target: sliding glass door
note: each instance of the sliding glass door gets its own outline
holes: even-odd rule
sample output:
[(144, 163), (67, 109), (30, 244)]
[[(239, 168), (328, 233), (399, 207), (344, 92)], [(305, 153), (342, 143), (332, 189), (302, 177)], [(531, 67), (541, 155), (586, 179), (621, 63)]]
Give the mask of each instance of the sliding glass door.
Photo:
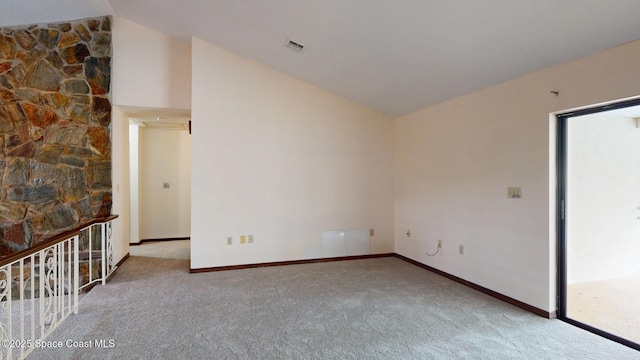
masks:
[(559, 184), (558, 188), (559, 292), (558, 315), (561, 319), (640, 350), (640, 123), (640, 101), (632, 101), (562, 115), (558, 116), (558, 162)]

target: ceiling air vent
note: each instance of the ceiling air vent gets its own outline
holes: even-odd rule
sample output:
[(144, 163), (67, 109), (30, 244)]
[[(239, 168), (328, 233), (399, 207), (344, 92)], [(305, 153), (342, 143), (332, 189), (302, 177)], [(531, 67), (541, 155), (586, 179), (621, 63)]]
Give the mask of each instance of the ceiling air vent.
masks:
[(304, 46), (301, 44), (297, 42), (291, 41), (293, 40), (288, 40), (286, 46), (287, 47), (297, 52), (303, 52)]

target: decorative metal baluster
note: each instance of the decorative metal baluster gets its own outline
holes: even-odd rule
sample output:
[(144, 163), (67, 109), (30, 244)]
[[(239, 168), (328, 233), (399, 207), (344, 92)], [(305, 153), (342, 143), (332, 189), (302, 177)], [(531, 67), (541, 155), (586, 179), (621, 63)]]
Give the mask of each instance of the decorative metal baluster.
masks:
[(79, 248), (80, 238), (78, 235), (73, 238), (74, 254), (74, 263), (73, 268), (74, 266), (73, 272), (74, 270), (73, 278), (74, 276), (73, 283), (73, 313), (78, 315), (78, 299), (80, 286), (79, 263)]
[[(5, 265), (0, 271), (0, 311), (3, 313), (1, 318), (6, 319), (6, 322), (0, 322), (0, 340), (11, 340), (11, 276), (10, 265)], [(2, 350), (5, 353), (6, 357), (0, 356), (2, 358), (11, 359), (11, 347), (3, 347)]]
[(31, 265), (30, 279), (31, 287), (30, 291), (31, 301), (31, 339), (34, 343), (36, 339), (35, 330), (36, 332), (36, 326), (35, 297), (35, 292), (36, 270), (35, 266), (36, 260), (36, 254), (33, 254), (30, 261)]
[[(20, 290), (19, 299), (19, 307), (20, 319), (19, 317), (20, 325), (20, 335), (19, 340), (25, 340), (24, 331), (25, 322), (24, 309), (24, 259), (19, 260), (19, 284), (18, 289)], [(20, 358), (24, 357), (25, 347), (21, 346), (20, 349)]]
[(57, 276), (56, 271), (57, 267), (56, 258), (56, 250), (54, 246), (45, 250), (41, 262), (41, 292), (41, 315), (42, 337), (52, 328), (55, 321), (54, 288)]
[(108, 269), (107, 276), (105, 276), (105, 283), (106, 281), (106, 277), (111, 274), (114, 270), (113, 257), (113, 245), (112, 236), (113, 232), (112, 221), (110, 221), (105, 224), (106, 228), (106, 247), (107, 265)]

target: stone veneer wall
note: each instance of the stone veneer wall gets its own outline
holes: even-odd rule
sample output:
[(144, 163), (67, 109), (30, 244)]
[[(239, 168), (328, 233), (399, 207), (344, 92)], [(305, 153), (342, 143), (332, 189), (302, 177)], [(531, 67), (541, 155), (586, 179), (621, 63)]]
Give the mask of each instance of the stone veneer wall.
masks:
[(74, 227), (90, 219), (109, 215), (111, 211), (111, 146), (110, 133), (111, 111), (110, 91), (111, 57), (111, 18), (105, 17), (52, 24), (43, 24), (0, 28), (0, 255), (6, 255), (32, 246), (46, 238)]

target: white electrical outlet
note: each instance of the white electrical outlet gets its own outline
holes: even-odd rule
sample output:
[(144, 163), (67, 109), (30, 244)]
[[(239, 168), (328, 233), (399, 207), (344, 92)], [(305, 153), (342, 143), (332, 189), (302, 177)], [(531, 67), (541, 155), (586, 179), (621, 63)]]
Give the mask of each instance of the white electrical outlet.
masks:
[(227, 237), (227, 245), (232, 245), (232, 237)]
[(253, 235), (248, 235), (248, 243), (252, 243), (254, 242)]

